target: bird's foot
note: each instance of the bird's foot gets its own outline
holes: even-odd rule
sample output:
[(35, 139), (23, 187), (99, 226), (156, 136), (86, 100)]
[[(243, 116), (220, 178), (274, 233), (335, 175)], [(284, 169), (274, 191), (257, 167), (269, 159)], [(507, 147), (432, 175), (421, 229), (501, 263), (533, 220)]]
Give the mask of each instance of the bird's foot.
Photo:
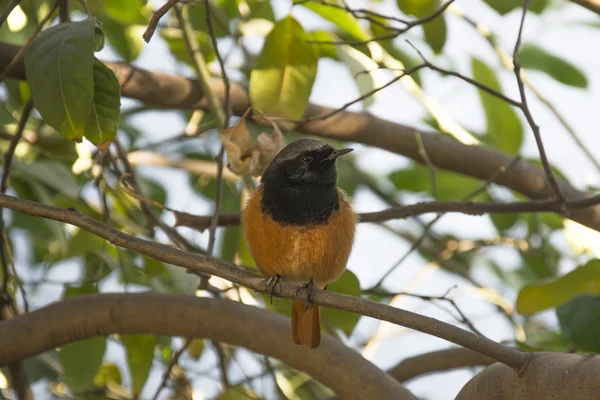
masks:
[(296, 296), (301, 289), (307, 289), (308, 292), (306, 301), (305, 302), (305, 310), (309, 310), (308, 309), (312, 303), (312, 297), (314, 293), (315, 288), (313, 279), (310, 280), (310, 281), (304, 284), (300, 285), (296, 291)]
[[(269, 292), (270, 305), (271, 303), (272, 305), (272, 300), (275, 289), (278, 284), (281, 285), (281, 276), (279, 275), (274, 275), (264, 280), (266, 286), (264, 290)], [(276, 304), (278, 304), (279, 299), (277, 297), (276, 301)]]

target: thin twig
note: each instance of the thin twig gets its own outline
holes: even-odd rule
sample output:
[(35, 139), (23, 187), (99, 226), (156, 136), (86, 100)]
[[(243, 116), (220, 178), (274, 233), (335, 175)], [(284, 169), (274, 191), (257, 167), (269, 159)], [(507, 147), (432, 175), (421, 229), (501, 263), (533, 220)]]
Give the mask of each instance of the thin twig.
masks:
[[(33, 100), (31, 97), (25, 105), (21, 113), (16, 132), (10, 142), (9, 147), (4, 155), (3, 170), (2, 177), (0, 183), (0, 193), (5, 194), (8, 188), (12, 162), (16, 148), (22, 137), (28, 119), (33, 109)], [(5, 241), (5, 228), (3, 216), (3, 209), (0, 207), (0, 261), (2, 264), (2, 272), (3, 270), (1, 292), (0, 297), (9, 296), (8, 289), (8, 283), (10, 275), (9, 270), (9, 262), (6, 252), (9, 241)]]
[(149, 42), (155, 31), (161, 18), (173, 7), (181, 0), (168, 0), (165, 4), (155, 11), (152, 15), (149, 23), (145, 31), (142, 36), (145, 42), (149, 43)]
[(404, 77), (412, 74), (428, 66), (424, 63), (401, 71), (400, 75), (396, 76), (385, 84), (368, 92), (336, 109), (329, 112), (297, 120), (282, 118), (277, 118), (273, 117), (272, 119), (276, 121), (281, 120), (300, 123), (310, 122), (310, 121), (327, 119), (345, 110), (354, 104), (358, 103), (397, 82)]
[(357, 18), (365, 19), (374, 22), (376, 21), (382, 23), (377, 19), (384, 19), (389, 21), (393, 21), (401, 23), (405, 25), (410, 24), (412, 21), (405, 19), (389, 16), (370, 10), (362, 8), (358, 9), (353, 9), (349, 7), (345, 4), (341, 4), (333, 3), (322, 0), (298, 0), (294, 1), (293, 5), (300, 5), (308, 3), (312, 3), (324, 5), (329, 7), (334, 8), (340, 9), (350, 13)]
[[(549, 110), (558, 120), (578, 146), (582, 152), (586, 155), (592, 164), (600, 171), (600, 163), (590, 151), (588, 146), (585, 145), (578, 136), (573, 127), (568, 122), (558, 109), (543, 95), (529, 79), (522, 67), (521, 69), (521, 78), (526, 86), (536, 97), (539, 101), (546, 105)], [(507, 69), (514, 72), (514, 65), (511, 56), (507, 54), (501, 45), (499, 38), (491, 31), (489, 27), (468, 17), (461, 11), (455, 8), (449, 10), (466, 22), (478, 32), (483, 37), (496, 53), (502, 65)]]
[[(7, 320), (12, 318), (18, 314), (18, 308), (13, 300), (8, 287), (10, 274), (9, 269), (9, 263), (12, 267), (13, 275), (21, 292), (26, 312), (28, 311), (29, 307), (25, 291), (16, 270), (10, 249), (5, 227), (3, 215), (3, 207), (0, 206), (0, 261), (2, 265), (3, 276), (0, 291), (0, 320)], [(27, 121), (33, 109), (33, 100), (31, 97), (24, 106), (18, 122), (17, 131), (11, 140), (8, 150), (4, 156), (3, 173), (0, 183), (0, 194), (4, 195), (8, 187), (11, 167), (15, 151), (18, 144), (23, 135)], [(20, 361), (9, 366), (9, 370), (12, 384), (18, 399), (23, 400), (34, 399), (29, 384), (29, 382), (23, 365)], [(11, 313), (10, 306), (13, 311)]]
[(92, 16), (92, 15), (89, 9), (87, 4), (87, 0), (79, 0), (80, 3), (86, 12), (89, 18), (90, 17)]
[(408, 292), (402, 292), (392, 293), (384, 291), (378, 290), (367, 290), (362, 293), (378, 295), (388, 297), (405, 296), (418, 298), (424, 301), (444, 301), (449, 303), (456, 311), (459, 314), (460, 318), (455, 317), (458, 321), (462, 323), (468, 327), (475, 333), (481, 336), (485, 336), (474, 325), (462, 311), (458, 306), (454, 300), (448, 297), (449, 292), (456, 288), (456, 286), (453, 286), (446, 291), (442, 296), (422, 295), (414, 293)]
[[(204, 252), (203, 250), (191, 244), (174, 229), (170, 227), (156, 216), (153, 211), (146, 202), (140, 202), (140, 206), (144, 214), (147, 218), (152, 230), (154, 226), (158, 226), (175, 244), (188, 251), (193, 251)], [(133, 169), (128, 159), (127, 154), (117, 139), (114, 143), (120, 160), (123, 164), (125, 171), (130, 179), (132, 186), (136, 193), (141, 195), (141, 189), (138, 183)]]
[(430, 177), (432, 186), (432, 194), (434, 199), (438, 201), (438, 192), (436, 168), (431, 161), (428, 155), (424, 144), (420, 132), (416, 131), (415, 134), (415, 141), (416, 139), (419, 154), (423, 159), (430, 173)]
[[(441, 219), (444, 214), (440, 213), (426, 225), (422, 234), (413, 244), (409, 249), (379, 280), (374, 286), (374, 288), (379, 288), (388, 277), (420, 246), (435, 223)], [(502, 167), (489, 178), (477, 189), (464, 197), (463, 201), (467, 202), (485, 190), (502, 174), (518, 163), (522, 159), (519, 157), (515, 157), (511, 163), (506, 167)]]
[(43, 28), (43, 27), (48, 21), (51, 17), (54, 12), (58, 7), (59, 1), (57, 0), (54, 5), (38, 25), (32, 35), (30, 36), (25, 44), (18, 52), (0, 75), (0, 83), (4, 80), (9, 73), (21, 60), (25, 52), (29, 47), (35, 38)]
[(69, 0), (58, 0), (59, 2), (59, 19), (60, 23), (70, 22), (70, 15)]
[[(332, 41), (309, 40), (308, 43), (321, 44), (330, 44), (337, 45), (341, 44), (356, 45), (365, 45), (372, 42), (376, 42), (394, 39), (395, 38), (416, 26), (422, 25), (433, 20), (443, 13), (455, 0), (449, 0), (443, 4), (433, 13), (425, 17), (408, 22), (409, 21), (400, 21), (406, 24), (406, 27), (400, 28), (386, 27), (387, 29), (396, 31), (394, 33), (365, 40)], [(322, 2), (321, 4), (332, 6), (331, 3)], [(351, 12), (351, 9), (344, 8), (347, 10)], [(335, 8), (339, 8), (338, 6), (334, 6)]]
[(227, 363), (227, 356), (222, 345), (219, 342), (213, 341), (213, 343), (217, 357), (219, 361), (219, 366), (221, 383), (223, 387), (222, 388), (224, 391), (230, 387), (230, 381), (228, 376)]
[(433, 64), (427, 60), (420, 50), (415, 46), (408, 40), (406, 41), (418, 54), (422, 59), (425, 66), (430, 69), (438, 72), (444, 75), (450, 75), (458, 78), (510, 104), (519, 108), (523, 107), (521, 103), (508, 97), (502, 93), (473, 79), (459, 73), (441, 68)]
[(536, 124), (528, 105), (523, 81), (521, 77), (521, 66), (518, 55), (521, 44), (523, 30), (525, 19), (527, 13), (530, 0), (524, 0), (524, 5), (517, 38), (513, 53), (513, 59), (514, 71), (521, 99), (522, 108), (521, 108), (534, 134), (543, 167), (549, 182), (558, 199), (565, 203), (566, 200), (553, 172), (546, 154), (540, 131), (539, 126)]
[[(226, 73), (224, 61), (219, 50), (215, 32), (214, 31), (211, 15), (211, 7), (209, 1), (205, 0), (206, 20), (213, 48), (220, 66), (222, 78), (224, 83), (225, 89), (224, 118), (223, 124), (218, 128), (223, 129), (229, 125), (230, 113), (230, 83)], [(225, 147), (221, 144), (219, 152), (216, 158), (217, 164), (217, 176), (216, 185), (215, 208), (209, 231), (208, 254), (212, 256), (214, 249), (218, 219), (221, 210), (222, 202), (222, 191), (224, 164)]]
[(539, 101), (546, 105), (546, 106), (558, 120), (578, 146), (581, 151), (585, 154), (591, 163), (595, 166), (598, 171), (600, 171), (600, 163), (590, 151), (588, 146), (584, 144), (578, 136), (574, 129), (567, 121), (556, 107), (527, 79), (522, 77), (526, 86), (532, 91)]
[(208, 103), (211, 112), (220, 129), (226, 126), (225, 113), (217, 96), (211, 86), (211, 78), (205, 61), (191, 25), (187, 20), (187, 14), (185, 17), (183, 12), (188, 10), (184, 7), (177, 5), (174, 8), (183, 36), (188, 52), (191, 56), (194, 68), (198, 76), (197, 80)]
[(168, 366), (163, 375), (160, 383), (152, 399), (153, 400), (157, 400), (159, 395), (163, 388), (165, 388), (169, 379), (171, 372), (177, 363), (178, 363), (179, 359), (188, 347), (191, 342), (188, 338), (184, 343), (182, 347), (176, 352), (174, 353)]

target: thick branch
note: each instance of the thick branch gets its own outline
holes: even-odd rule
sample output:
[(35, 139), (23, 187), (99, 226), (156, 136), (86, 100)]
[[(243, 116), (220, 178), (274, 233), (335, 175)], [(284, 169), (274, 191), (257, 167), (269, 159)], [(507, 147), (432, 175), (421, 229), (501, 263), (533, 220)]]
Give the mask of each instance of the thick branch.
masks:
[(468, 349), (462, 348), (451, 348), (418, 355), (404, 360), (386, 372), (400, 382), (405, 382), (415, 378), (432, 373), (460, 368), (492, 365), (495, 361), (491, 358)]
[(595, 12), (595, 13), (600, 15), (600, 0), (571, 0), (572, 2), (577, 4), (588, 9), (589, 10)]
[[(214, 275), (261, 293), (268, 292), (263, 278), (248, 271), (217, 259), (183, 251), (173, 247), (128, 235), (78, 212), (74, 209), (62, 209), (0, 194), (0, 206), (31, 215), (68, 223), (85, 230), (107, 240), (113, 244), (148, 256), (154, 259), (202, 273)], [(362, 298), (314, 289), (311, 301), (315, 304), (358, 314), (386, 321), (438, 337), (487, 355), (514, 368), (520, 368), (526, 360), (526, 354), (502, 345), (491, 340), (438, 320)], [(298, 286), (287, 283), (275, 286), (274, 295), (292, 300), (305, 301), (308, 292), (304, 289), (299, 290)]]
[[(419, 162), (423, 163), (415, 137), (416, 129), (381, 119), (367, 113), (343, 111), (325, 120), (317, 120), (301, 124), (297, 129), (301, 133), (340, 140), (357, 142), (381, 148), (407, 157)], [(153, 107), (176, 109), (210, 109), (197, 82), (187, 78), (159, 73), (155, 73), (120, 63), (105, 63), (115, 72), (122, 86), (122, 95), (139, 100)], [(509, 166), (514, 157), (488, 147), (465, 145), (451, 138), (431, 132), (421, 132), (420, 136), (432, 164), (438, 167), (482, 179), (487, 179), (503, 167)], [(521, 162), (496, 179), (496, 183), (505, 186), (533, 199), (547, 199), (555, 195), (542, 169), (527, 162)], [(230, 104), (233, 114), (240, 116), (250, 107), (249, 97), (245, 88), (239, 84), (231, 83)], [(573, 212), (570, 218), (593, 229), (600, 230), (600, 205)], [(19, 50), (17, 46), (0, 43), (0, 70), (4, 68)], [(589, 196), (589, 194), (578, 190), (565, 181), (559, 180), (559, 185), (566, 198), (571, 200)], [(335, 109), (316, 105), (310, 105), (305, 116), (309, 118), (313, 116), (327, 114)], [(213, 89), (222, 103), (225, 98), (225, 85), (219, 78), (212, 81)], [(25, 79), (25, 69), (21, 62), (11, 72), (9, 76), (20, 79)]]
[(149, 293), (130, 293), (79, 296), (55, 303), (13, 320), (0, 323), (0, 366), (76, 341), (92, 337), (113, 334), (133, 334), (150, 333), (158, 335), (188, 337), (202, 337), (244, 347), (252, 351), (276, 358), (296, 369), (307, 373), (332, 389), (343, 399), (387, 399), (394, 392), (394, 399), (417, 399), (396, 381), (351, 349), (329, 336), (325, 336), (320, 347), (309, 352), (303, 347), (295, 345), (291, 339), (289, 319), (278, 314), (227, 300), (208, 299), (189, 296)]

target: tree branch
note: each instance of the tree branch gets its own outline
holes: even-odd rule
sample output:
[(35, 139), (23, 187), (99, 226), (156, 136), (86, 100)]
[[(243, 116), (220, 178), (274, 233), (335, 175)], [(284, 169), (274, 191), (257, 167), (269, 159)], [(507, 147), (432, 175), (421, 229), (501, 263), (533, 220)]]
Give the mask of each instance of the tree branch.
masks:
[(570, 1), (588, 9), (589, 10), (595, 12), (595, 13), (600, 15), (600, 0), (570, 0)]
[(324, 336), (320, 348), (308, 351), (292, 342), (289, 331), (289, 319), (276, 313), (230, 301), (179, 295), (148, 293), (126, 293), (77, 296), (50, 305), (14, 320), (1, 322), (0, 365), (34, 355), (76, 341), (100, 335), (152, 333), (158, 335), (188, 337), (202, 337), (244, 347), (251, 351), (276, 358), (298, 370), (306, 372), (332, 389), (343, 399), (388, 399), (393, 392), (395, 399), (417, 400), (414, 396), (387, 374), (332, 337)]
[[(209, 257), (183, 251), (173, 247), (128, 235), (78, 212), (74, 209), (63, 209), (5, 195), (0, 195), (0, 206), (31, 215), (46, 218), (71, 224), (107, 240), (114, 245), (146, 255), (157, 260), (207, 274), (214, 275), (264, 294), (269, 293), (264, 278), (231, 264)], [(520, 368), (527, 359), (526, 354), (465, 330), (438, 320), (362, 298), (315, 289), (311, 299), (314, 304), (350, 312), (386, 321), (432, 335), (484, 354), (514, 368)], [(283, 283), (275, 287), (274, 296), (305, 302), (307, 293), (306, 289), (299, 290), (297, 285)], [(5, 342), (4, 333), (0, 330), (1, 336)]]
[[(392, 207), (381, 211), (360, 213), (359, 217), (361, 223), (378, 223), (395, 219), (401, 219), (429, 213), (461, 213), (469, 215), (482, 215), (490, 213), (522, 213), (553, 212), (562, 214), (564, 207), (562, 202), (557, 198), (546, 200), (536, 200), (520, 202), (511, 202), (501, 203), (461, 201), (457, 202), (447, 201), (442, 202), (432, 201)], [(207, 228), (210, 223), (212, 216), (199, 216), (182, 212), (176, 212), (176, 225), (192, 227), (201, 231)], [(581, 208), (594, 207), (600, 203), (600, 196), (595, 196), (567, 203), (566, 208), (574, 213), (579, 213)], [(240, 224), (240, 218), (239, 214), (229, 213), (219, 215), (218, 226), (235, 226)]]
[(460, 368), (492, 365), (495, 361), (491, 358), (468, 349), (462, 348), (451, 348), (418, 355), (406, 359), (387, 371), (390, 375), (400, 382), (405, 382), (415, 378), (432, 373)]

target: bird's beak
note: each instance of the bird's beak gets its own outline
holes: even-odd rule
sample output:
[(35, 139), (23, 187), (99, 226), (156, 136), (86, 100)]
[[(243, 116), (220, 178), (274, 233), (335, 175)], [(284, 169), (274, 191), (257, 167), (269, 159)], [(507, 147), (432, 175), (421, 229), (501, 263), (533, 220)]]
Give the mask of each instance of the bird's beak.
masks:
[(322, 160), (322, 162), (332, 160), (334, 160), (341, 156), (350, 152), (354, 150), (350, 148), (348, 148), (346, 149), (334, 150), (330, 155)]

